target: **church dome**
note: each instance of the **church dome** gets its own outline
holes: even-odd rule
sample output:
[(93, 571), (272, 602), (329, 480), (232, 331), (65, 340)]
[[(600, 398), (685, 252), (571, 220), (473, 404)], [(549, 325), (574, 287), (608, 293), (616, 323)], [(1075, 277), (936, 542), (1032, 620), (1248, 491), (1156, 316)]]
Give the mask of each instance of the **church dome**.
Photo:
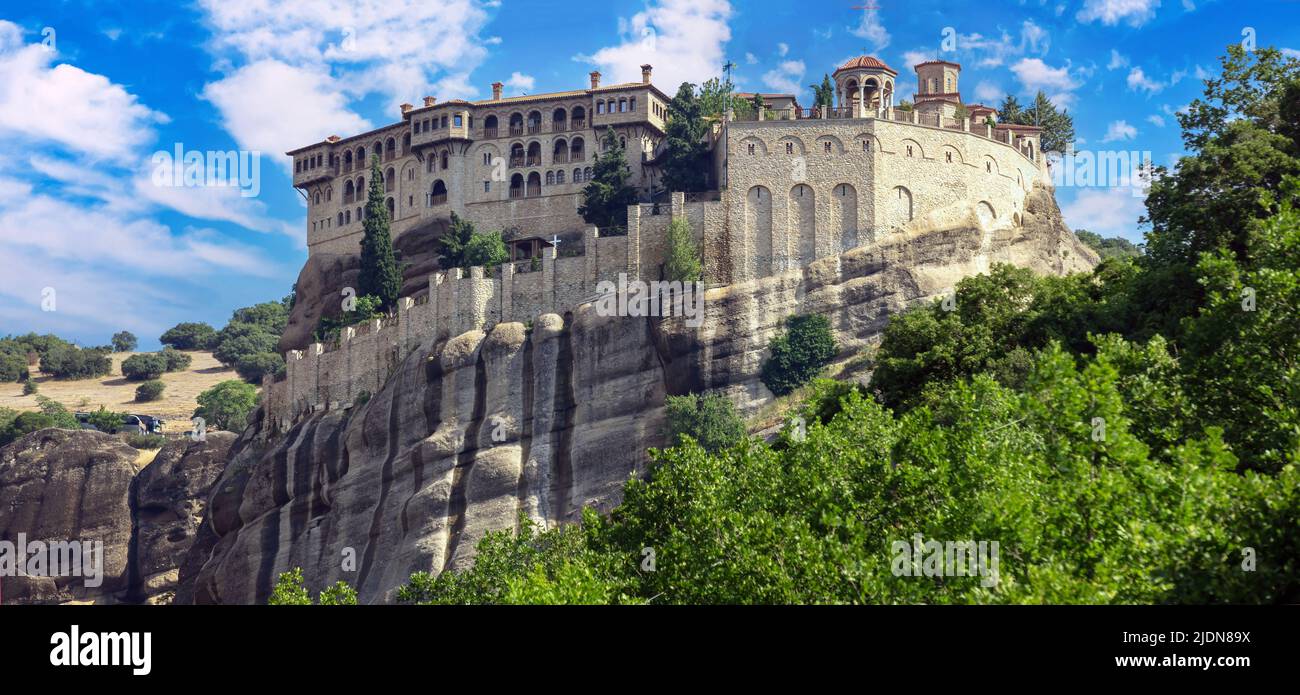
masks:
[(848, 70), (861, 69), (880, 69), (896, 75), (898, 73), (886, 64), (873, 56), (859, 56), (848, 61), (838, 68), (835, 72), (837, 73)]

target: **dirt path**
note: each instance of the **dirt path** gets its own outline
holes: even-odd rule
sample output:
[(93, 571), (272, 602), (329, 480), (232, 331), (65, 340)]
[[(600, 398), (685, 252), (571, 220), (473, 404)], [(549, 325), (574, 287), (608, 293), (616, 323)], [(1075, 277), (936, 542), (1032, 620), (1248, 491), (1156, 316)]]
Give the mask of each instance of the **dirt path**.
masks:
[[(134, 353), (117, 353), (112, 355), (113, 366), (110, 375), (93, 379), (75, 380), (55, 380), (36, 371), (32, 375), (38, 386), (38, 394), (59, 402), (72, 411), (97, 410), (101, 405), (110, 410), (159, 417), (167, 421), (165, 432), (188, 431), (198, 394), (221, 381), (239, 378), (234, 370), (225, 368), (209, 352), (187, 352), (193, 359), (190, 367), (183, 371), (165, 374), (160, 378), (166, 386), (162, 400), (146, 403), (135, 403), (134, 394), (139, 382), (128, 381), (120, 375), (120, 363)], [(21, 410), (38, 410), (36, 396), (23, 396), (21, 383), (2, 383), (0, 387), (0, 406)]]

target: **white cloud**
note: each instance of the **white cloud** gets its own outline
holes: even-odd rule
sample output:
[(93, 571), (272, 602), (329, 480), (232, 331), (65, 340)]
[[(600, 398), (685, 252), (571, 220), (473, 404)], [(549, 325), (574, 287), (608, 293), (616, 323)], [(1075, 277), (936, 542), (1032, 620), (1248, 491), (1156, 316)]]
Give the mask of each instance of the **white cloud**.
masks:
[(284, 152), (322, 140), (332, 134), (347, 136), (372, 128), (370, 123), (348, 109), (344, 96), (335, 90), (333, 82), (325, 72), (292, 66), (276, 60), (264, 60), (241, 68), (222, 80), (205, 85), (202, 96), (214, 105), (222, 116), (224, 126), (242, 149), (261, 152), (265, 160), (278, 163), (287, 169), (292, 165)]
[(1071, 74), (1069, 66), (1053, 67), (1038, 58), (1023, 58), (1010, 68), (1020, 82), (1024, 90), (1029, 91), (1045, 90), (1066, 93), (1070, 92), (1079, 87), (1080, 83)]
[(1136, 138), (1137, 134), (1137, 129), (1124, 120), (1110, 122), (1106, 133), (1102, 140), (1103, 143), (1132, 140)]
[(1144, 198), (1135, 196), (1131, 187), (1113, 187), (1115, 188), (1080, 189), (1074, 199), (1061, 207), (1065, 221), (1073, 229), (1085, 229), (1107, 236), (1123, 236), (1132, 238), (1136, 233), (1139, 218), (1145, 213)]
[(1300, 50), (1289, 48), (1283, 47), (1281, 51), (1285, 57), (1296, 59), (1300, 59)]
[(606, 77), (607, 83), (640, 81), (640, 64), (649, 63), (654, 66), (656, 83), (665, 87), (668, 93), (675, 93), (677, 85), (687, 81), (696, 83), (718, 74), (725, 60), (723, 47), (730, 39), (729, 19), (733, 10), (727, 0), (656, 0), (629, 19), (620, 19), (620, 42), (616, 45), (603, 47), (591, 55), (574, 57), (580, 61), (595, 64)]
[(1130, 62), (1128, 57), (1124, 56), (1114, 49), (1111, 49), (1111, 55), (1110, 60), (1107, 66), (1107, 70), (1113, 70), (1128, 66)]
[(746, 63), (750, 65), (754, 65), (758, 63), (759, 59), (752, 53), (746, 52), (745, 57)]
[(528, 93), (533, 91), (535, 84), (535, 77), (515, 71), (504, 84), (514, 94)]
[(1075, 16), (1078, 20), (1085, 23), (1096, 21), (1108, 26), (1114, 26), (1123, 20), (1132, 26), (1141, 26), (1154, 17), (1156, 9), (1161, 5), (1160, 0), (1085, 0), (1084, 5)]
[(855, 27), (850, 27), (849, 32), (853, 35), (871, 42), (870, 51), (875, 52), (880, 52), (890, 44), (891, 39), (890, 35), (880, 20), (878, 10), (864, 8), (860, 23)]
[(788, 55), (789, 51), (789, 45), (781, 41), (778, 45), (778, 54), (780, 57), (784, 57)]
[[(1194, 72), (1195, 78), (1200, 81), (1210, 79), (1215, 75), (1199, 65), (1195, 65)], [(1296, 56), (1300, 58), (1300, 55)]]
[(1150, 94), (1156, 94), (1163, 90), (1167, 85), (1162, 83), (1147, 76), (1141, 67), (1133, 67), (1127, 77), (1127, 82), (1128, 88), (1132, 91), (1144, 91)]
[(1005, 92), (1000, 85), (986, 80), (981, 80), (977, 85), (974, 92), (974, 96), (979, 103), (983, 103), (987, 105), (993, 105), (1005, 95)]
[(125, 161), (135, 149), (154, 139), (153, 125), (167, 122), (167, 116), (147, 107), (121, 86), (100, 75), (87, 72), (68, 63), (54, 64), (58, 54), (38, 43), (24, 44), (22, 30), (12, 23), (0, 19), (0, 133), (11, 139), (19, 137), (42, 143), (54, 143), (67, 150), (98, 159)]
[(904, 71), (911, 69), (917, 64), (937, 59), (937, 55), (935, 52), (926, 50), (911, 50), (904, 52), (903, 57)]
[(765, 73), (762, 78), (765, 85), (777, 92), (799, 94), (802, 88), (806, 67), (803, 61), (793, 60), (791, 61), (784, 61), (776, 68)]
[(1165, 120), (1161, 115), (1152, 114), (1145, 119), (1154, 126), (1163, 128), (1165, 125)]

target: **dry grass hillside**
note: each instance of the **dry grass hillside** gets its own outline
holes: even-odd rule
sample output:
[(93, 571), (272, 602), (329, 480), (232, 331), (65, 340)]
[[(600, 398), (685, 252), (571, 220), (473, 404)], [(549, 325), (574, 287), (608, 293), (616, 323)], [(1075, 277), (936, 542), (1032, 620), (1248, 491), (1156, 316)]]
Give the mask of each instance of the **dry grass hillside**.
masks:
[[(102, 377), (78, 380), (55, 380), (37, 370), (32, 373), (38, 385), (38, 395), (56, 400), (72, 411), (96, 410), (102, 405), (108, 410), (160, 417), (167, 421), (165, 431), (189, 431), (190, 417), (197, 405), (196, 398), (203, 391), (222, 381), (239, 378), (234, 370), (225, 368), (208, 351), (186, 351), (193, 359), (190, 367), (182, 371), (164, 374), (161, 378), (166, 387), (161, 400), (145, 403), (135, 403), (135, 390), (140, 382), (129, 381), (121, 376), (120, 363), (134, 353), (116, 353), (112, 355), (112, 373)], [(36, 395), (23, 396), (21, 383), (0, 383), (0, 406), (21, 410), (38, 410)]]

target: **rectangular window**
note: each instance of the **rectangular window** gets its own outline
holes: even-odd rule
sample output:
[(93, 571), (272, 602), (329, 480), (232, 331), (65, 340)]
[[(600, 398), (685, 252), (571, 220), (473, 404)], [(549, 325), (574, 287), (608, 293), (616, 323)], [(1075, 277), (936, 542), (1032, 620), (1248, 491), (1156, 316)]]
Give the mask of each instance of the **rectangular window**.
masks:
[(597, 114), (603, 114), (604, 112), (604, 102), (597, 102)]
[(448, 117), (445, 115), (441, 117), (441, 126), (439, 127), (446, 128), (448, 127)]
[(461, 115), (458, 114), (454, 116), (454, 123), (455, 127), (462, 127), (463, 123), (463, 119)]
[(484, 180), (486, 181), (483, 182), (484, 188), (484, 192), (490, 192), (490, 183), (492, 182)]

